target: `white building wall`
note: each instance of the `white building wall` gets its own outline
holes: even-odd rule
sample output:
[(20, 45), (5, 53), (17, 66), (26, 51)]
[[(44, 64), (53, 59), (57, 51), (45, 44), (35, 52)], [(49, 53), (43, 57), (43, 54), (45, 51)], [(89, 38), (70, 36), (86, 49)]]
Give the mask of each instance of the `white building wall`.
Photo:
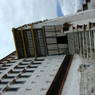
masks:
[(91, 0), (90, 7), (92, 9), (94, 9), (95, 7), (95, 0)]

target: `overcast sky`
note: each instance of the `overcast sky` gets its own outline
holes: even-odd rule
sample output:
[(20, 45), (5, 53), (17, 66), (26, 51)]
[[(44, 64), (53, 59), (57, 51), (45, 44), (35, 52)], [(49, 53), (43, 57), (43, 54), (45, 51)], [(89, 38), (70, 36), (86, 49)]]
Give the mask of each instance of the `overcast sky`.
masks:
[(69, 15), (67, 14), (75, 13), (78, 8), (81, 8), (81, 4), (80, 0), (14, 0), (16, 1), (12, 0), (0, 0), (0, 59), (7, 55), (13, 51), (15, 50), (14, 42), (11, 30), (13, 27), (17, 27), (24, 24), (31, 23), (35, 21), (46, 19), (49, 19), (54, 18), (58, 16)]

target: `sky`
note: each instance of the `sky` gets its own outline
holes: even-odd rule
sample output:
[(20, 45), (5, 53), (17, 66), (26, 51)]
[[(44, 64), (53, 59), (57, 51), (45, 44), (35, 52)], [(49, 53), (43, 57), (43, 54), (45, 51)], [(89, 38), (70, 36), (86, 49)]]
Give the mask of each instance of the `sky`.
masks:
[(81, 9), (82, 7), (83, 0), (59, 0), (62, 11), (64, 14), (65, 15), (73, 14), (77, 12), (77, 10)]
[(50, 19), (55, 18), (59, 16), (62, 16), (71, 14), (76, 12), (78, 8), (81, 8), (81, 0), (15, 0), (15, 3), (14, 0), (0, 0), (0, 59), (4, 57), (9, 54), (15, 50), (14, 40), (13, 38), (12, 31), (11, 31), (13, 27), (17, 27), (25, 24), (32, 23), (32, 22), (46, 19)]

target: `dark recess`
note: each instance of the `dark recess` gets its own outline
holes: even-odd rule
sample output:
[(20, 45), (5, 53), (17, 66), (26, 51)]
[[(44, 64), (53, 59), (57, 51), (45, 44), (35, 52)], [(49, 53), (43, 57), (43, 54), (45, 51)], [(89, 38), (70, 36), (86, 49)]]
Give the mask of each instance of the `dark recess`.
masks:
[(86, 3), (87, 4), (83, 4), (83, 10), (87, 10), (88, 8), (88, 4)]
[(68, 44), (67, 36), (62, 36), (55, 38), (57, 39), (57, 43), (60, 44)]

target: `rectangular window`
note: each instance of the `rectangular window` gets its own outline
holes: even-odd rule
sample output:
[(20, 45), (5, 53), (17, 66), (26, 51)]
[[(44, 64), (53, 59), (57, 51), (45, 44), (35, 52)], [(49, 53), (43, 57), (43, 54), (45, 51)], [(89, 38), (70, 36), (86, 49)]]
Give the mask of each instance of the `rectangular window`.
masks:
[(61, 36), (56, 38), (57, 40), (57, 44), (68, 44), (67, 36)]
[(20, 88), (5, 88), (5, 91), (16, 91)]
[(83, 10), (87, 10), (88, 8), (88, 4), (83, 4)]

